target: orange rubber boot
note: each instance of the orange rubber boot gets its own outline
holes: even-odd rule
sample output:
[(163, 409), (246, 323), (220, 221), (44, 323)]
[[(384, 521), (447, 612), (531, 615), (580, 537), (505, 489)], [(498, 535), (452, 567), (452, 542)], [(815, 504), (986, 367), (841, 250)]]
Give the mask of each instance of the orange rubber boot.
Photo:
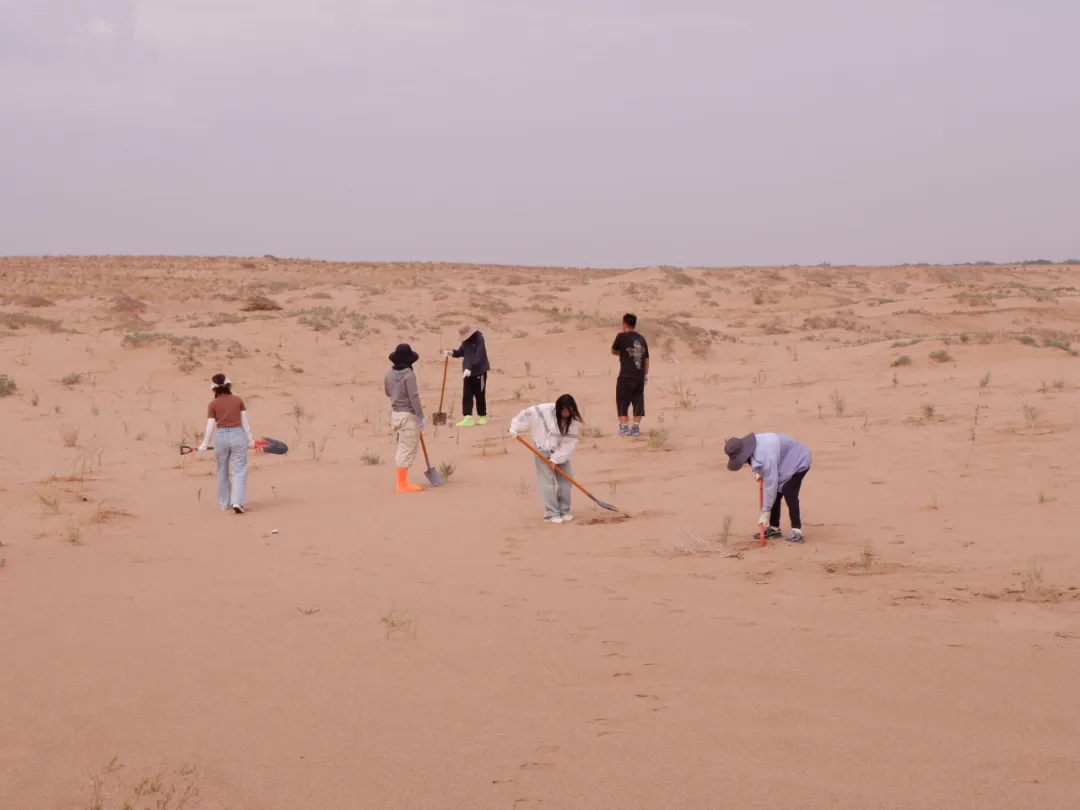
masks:
[(422, 491), (421, 487), (412, 484), (408, 482), (407, 477), (408, 470), (404, 468), (397, 468), (397, 493), (409, 493)]

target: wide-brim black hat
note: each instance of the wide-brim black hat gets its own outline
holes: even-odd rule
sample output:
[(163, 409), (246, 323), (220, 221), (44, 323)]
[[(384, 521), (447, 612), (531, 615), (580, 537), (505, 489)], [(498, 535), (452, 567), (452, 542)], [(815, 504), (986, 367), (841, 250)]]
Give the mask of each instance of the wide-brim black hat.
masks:
[(395, 365), (410, 366), (418, 361), (419, 355), (413, 350), (409, 344), (405, 343), (398, 345), (395, 349), (389, 356), (389, 360)]

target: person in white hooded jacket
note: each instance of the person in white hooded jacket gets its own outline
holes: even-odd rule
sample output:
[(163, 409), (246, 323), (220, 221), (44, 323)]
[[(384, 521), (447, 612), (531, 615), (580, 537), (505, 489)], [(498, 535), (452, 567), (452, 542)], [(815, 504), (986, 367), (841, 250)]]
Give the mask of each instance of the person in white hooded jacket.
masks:
[(557, 524), (573, 520), (571, 509), (571, 483), (556, 471), (556, 467), (569, 476), (573, 475), (569, 461), (577, 445), (582, 417), (574, 398), (568, 394), (563, 394), (553, 403), (538, 404), (521, 411), (511, 421), (509, 433), (512, 438), (531, 432), (532, 443), (544, 458), (535, 458), (538, 486), (545, 512), (543, 521)]

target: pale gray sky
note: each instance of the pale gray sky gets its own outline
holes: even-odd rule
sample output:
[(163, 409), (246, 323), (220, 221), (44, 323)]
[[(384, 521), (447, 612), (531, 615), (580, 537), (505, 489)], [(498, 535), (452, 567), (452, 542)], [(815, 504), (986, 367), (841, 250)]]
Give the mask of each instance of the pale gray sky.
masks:
[(1076, 0), (453, 0), (0, 0), (0, 254), (133, 253), (274, 255), (349, 260), (433, 260), (606, 266), (938, 262), (1080, 257), (1080, 2)]

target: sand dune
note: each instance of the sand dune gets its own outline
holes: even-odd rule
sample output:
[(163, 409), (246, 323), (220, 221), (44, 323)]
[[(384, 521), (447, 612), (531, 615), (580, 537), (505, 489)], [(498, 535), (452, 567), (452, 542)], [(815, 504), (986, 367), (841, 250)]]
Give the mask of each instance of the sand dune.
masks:
[[(295, 810), (299, 808), (1075, 808), (1080, 791), (1080, 738), (1075, 689), (1080, 653), (1080, 567), (1075, 500), (1080, 480), (1080, 267), (700, 268), (586, 269), (323, 263), (260, 258), (0, 258), (0, 409), (6, 428), (0, 455), (0, 807), (10, 810), (176, 808)], [(426, 409), (436, 409), (444, 348), (455, 345), (459, 322), (479, 320), (492, 358), (489, 426), (427, 430), (433, 462), (455, 467), (446, 487), (396, 496), (382, 376), (395, 343), (412, 342)], [(579, 481), (633, 516), (621, 522), (575, 493), (575, 524), (543, 525), (530, 456), (503, 435), (514, 412), (569, 391), (581, 403), (590, 433), (573, 460)], [(722, 440), (754, 430), (788, 432), (815, 452), (803, 492), (806, 545), (752, 541), (758, 494), (751, 476), (726, 472)], [(254, 458), (246, 516), (216, 510), (212, 461), (177, 453), (201, 435), (211, 374), (224, 369), (248, 403), (254, 432), (289, 442), (289, 456)], [(614, 437), (615, 360), (608, 350), (623, 311), (635, 311), (654, 354), (643, 438)], [(446, 410), (460, 414), (460, 373), (451, 373)], [(281, 310), (247, 311), (255, 294), (275, 300)]]

